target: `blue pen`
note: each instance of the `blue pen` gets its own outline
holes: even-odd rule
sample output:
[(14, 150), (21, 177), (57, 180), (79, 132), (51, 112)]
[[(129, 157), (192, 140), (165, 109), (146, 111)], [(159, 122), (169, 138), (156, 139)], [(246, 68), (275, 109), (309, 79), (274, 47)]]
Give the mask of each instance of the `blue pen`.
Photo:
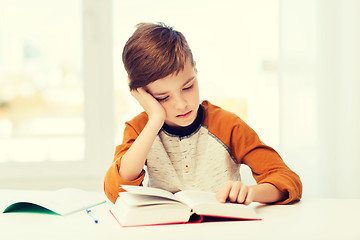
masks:
[(94, 216), (93, 211), (89, 210), (91, 209), (86, 209), (86, 213), (93, 219), (94, 223), (96, 223), (97, 225), (98, 221)]

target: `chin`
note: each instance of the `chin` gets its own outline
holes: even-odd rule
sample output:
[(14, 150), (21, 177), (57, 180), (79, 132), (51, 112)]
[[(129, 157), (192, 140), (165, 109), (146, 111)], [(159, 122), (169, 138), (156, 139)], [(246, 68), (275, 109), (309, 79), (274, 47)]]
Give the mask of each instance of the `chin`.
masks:
[(183, 128), (188, 127), (196, 120), (194, 119), (190, 120), (192, 121), (187, 121), (185, 124), (184, 122), (176, 125), (180, 126), (178, 127), (185, 127)]
[(188, 122), (187, 121), (185, 122), (176, 121), (168, 122), (166, 124), (171, 127), (186, 127), (190, 126), (193, 122), (194, 120)]
[(167, 125), (171, 127), (176, 128), (186, 127), (190, 125), (191, 124), (180, 124), (172, 122), (170, 123), (166, 123)]

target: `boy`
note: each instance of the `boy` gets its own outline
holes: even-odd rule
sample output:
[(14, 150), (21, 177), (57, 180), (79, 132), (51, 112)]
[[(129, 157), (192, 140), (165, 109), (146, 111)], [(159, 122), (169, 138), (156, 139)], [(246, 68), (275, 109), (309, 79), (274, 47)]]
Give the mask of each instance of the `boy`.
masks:
[[(119, 185), (141, 185), (144, 178), (144, 166), (147, 165), (150, 186), (164, 189), (173, 192), (188, 189), (192, 189), (215, 192), (219, 202), (231, 201), (248, 205), (253, 201), (265, 203), (279, 203), (283, 204), (301, 199), (302, 185), (299, 177), (285, 165), (281, 158), (273, 149), (261, 142), (256, 133), (243, 121), (239, 117), (212, 104), (208, 101), (200, 102), (196, 66), (190, 49), (184, 36), (179, 32), (162, 24), (143, 23), (138, 25), (137, 29), (125, 45), (123, 53), (123, 63), (128, 74), (129, 86), (133, 97), (138, 101), (145, 111), (126, 123), (122, 144), (116, 147), (114, 160), (105, 177), (104, 188), (106, 194), (110, 201), (115, 202), (119, 191), (123, 191)], [(247, 186), (241, 183), (239, 168), (241, 163), (250, 166), (257, 185)]]

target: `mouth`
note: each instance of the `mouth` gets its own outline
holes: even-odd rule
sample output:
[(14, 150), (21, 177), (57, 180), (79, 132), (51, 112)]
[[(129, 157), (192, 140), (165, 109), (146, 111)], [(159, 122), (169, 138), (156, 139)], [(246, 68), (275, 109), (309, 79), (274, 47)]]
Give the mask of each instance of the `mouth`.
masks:
[(182, 118), (183, 119), (189, 117), (192, 112), (192, 110), (190, 110), (190, 111), (184, 114), (177, 115), (176, 117), (178, 118)]

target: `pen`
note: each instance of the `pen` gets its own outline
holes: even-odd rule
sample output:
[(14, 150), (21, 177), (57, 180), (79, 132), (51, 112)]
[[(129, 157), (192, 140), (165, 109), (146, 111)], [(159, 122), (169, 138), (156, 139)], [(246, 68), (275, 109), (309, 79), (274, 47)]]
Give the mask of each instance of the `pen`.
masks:
[(86, 213), (93, 219), (94, 223), (96, 223), (97, 225), (98, 221), (95, 217), (93, 213), (94, 212), (89, 209), (86, 209)]

